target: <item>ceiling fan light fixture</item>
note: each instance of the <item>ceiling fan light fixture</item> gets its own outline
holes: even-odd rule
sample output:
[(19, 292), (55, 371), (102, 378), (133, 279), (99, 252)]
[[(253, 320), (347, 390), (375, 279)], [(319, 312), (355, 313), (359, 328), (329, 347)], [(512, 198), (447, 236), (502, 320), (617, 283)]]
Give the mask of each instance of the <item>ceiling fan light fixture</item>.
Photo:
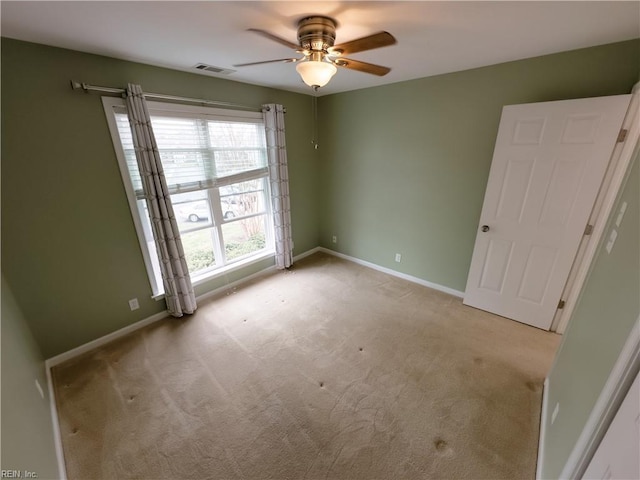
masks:
[(297, 64), (296, 69), (302, 78), (305, 84), (311, 87), (322, 87), (326, 85), (337, 71), (337, 68), (331, 63), (324, 61), (305, 61)]

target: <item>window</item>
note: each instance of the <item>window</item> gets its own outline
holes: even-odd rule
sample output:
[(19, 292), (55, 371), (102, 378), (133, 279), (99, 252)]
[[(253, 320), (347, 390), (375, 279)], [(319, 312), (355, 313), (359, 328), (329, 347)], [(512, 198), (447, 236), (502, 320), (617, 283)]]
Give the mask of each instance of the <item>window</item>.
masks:
[[(237, 266), (273, 254), (273, 233), (264, 124), (260, 113), (147, 102), (150, 116), (182, 241), (189, 270), (195, 283)], [(163, 294), (157, 255), (134, 149), (124, 100), (104, 97), (103, 101), (133, 215), (154, 294)]]

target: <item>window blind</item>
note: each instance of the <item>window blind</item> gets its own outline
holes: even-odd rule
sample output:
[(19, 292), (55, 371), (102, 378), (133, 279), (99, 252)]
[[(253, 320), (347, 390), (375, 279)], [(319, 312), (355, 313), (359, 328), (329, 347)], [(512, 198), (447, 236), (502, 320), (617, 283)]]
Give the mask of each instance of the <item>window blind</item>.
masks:
[[(151, 115), (151, 120), (170, 194), (182, 193), (227, 185), (235, 182), (262, 177), (268, 173), (264, 126), (261, 122), (251, 121), (221, 121), (195, 117)], [(136, 196), (139, 200), (145, 197), (135, 155), (129, 123), (126, 113), (115, 113), (116, 121)]]

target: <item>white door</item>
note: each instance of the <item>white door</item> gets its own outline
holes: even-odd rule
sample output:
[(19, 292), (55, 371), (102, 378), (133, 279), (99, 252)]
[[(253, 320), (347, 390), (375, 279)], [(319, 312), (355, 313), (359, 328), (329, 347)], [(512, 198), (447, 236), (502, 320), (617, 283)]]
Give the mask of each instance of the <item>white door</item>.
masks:
[(631, 96), (621, 95), (585, 99), (505, 106), (502, 115), (464, 298), (464, 304), (485, 310), (544, 329), (549, 330), (568, 275), (619, 133)]
[(640, 479), (640, 374), (638, 374), (634, 381), (594, 455), (582, 479)]

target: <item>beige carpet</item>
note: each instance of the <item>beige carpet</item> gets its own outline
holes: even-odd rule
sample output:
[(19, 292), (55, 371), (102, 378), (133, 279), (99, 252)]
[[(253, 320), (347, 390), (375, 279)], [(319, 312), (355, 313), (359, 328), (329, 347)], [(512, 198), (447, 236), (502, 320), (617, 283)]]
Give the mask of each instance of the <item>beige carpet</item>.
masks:
[(189, 318), (161, 321), (99, 349), (53, 368), (53, 375), (69, 479), (337, 479), (534, 479), (542, 386), (560, 337), (461, 305), (460, 299), (321, 253), (298, 262), (292, 270), (263, 277), (200, 305), (198, 312)]

